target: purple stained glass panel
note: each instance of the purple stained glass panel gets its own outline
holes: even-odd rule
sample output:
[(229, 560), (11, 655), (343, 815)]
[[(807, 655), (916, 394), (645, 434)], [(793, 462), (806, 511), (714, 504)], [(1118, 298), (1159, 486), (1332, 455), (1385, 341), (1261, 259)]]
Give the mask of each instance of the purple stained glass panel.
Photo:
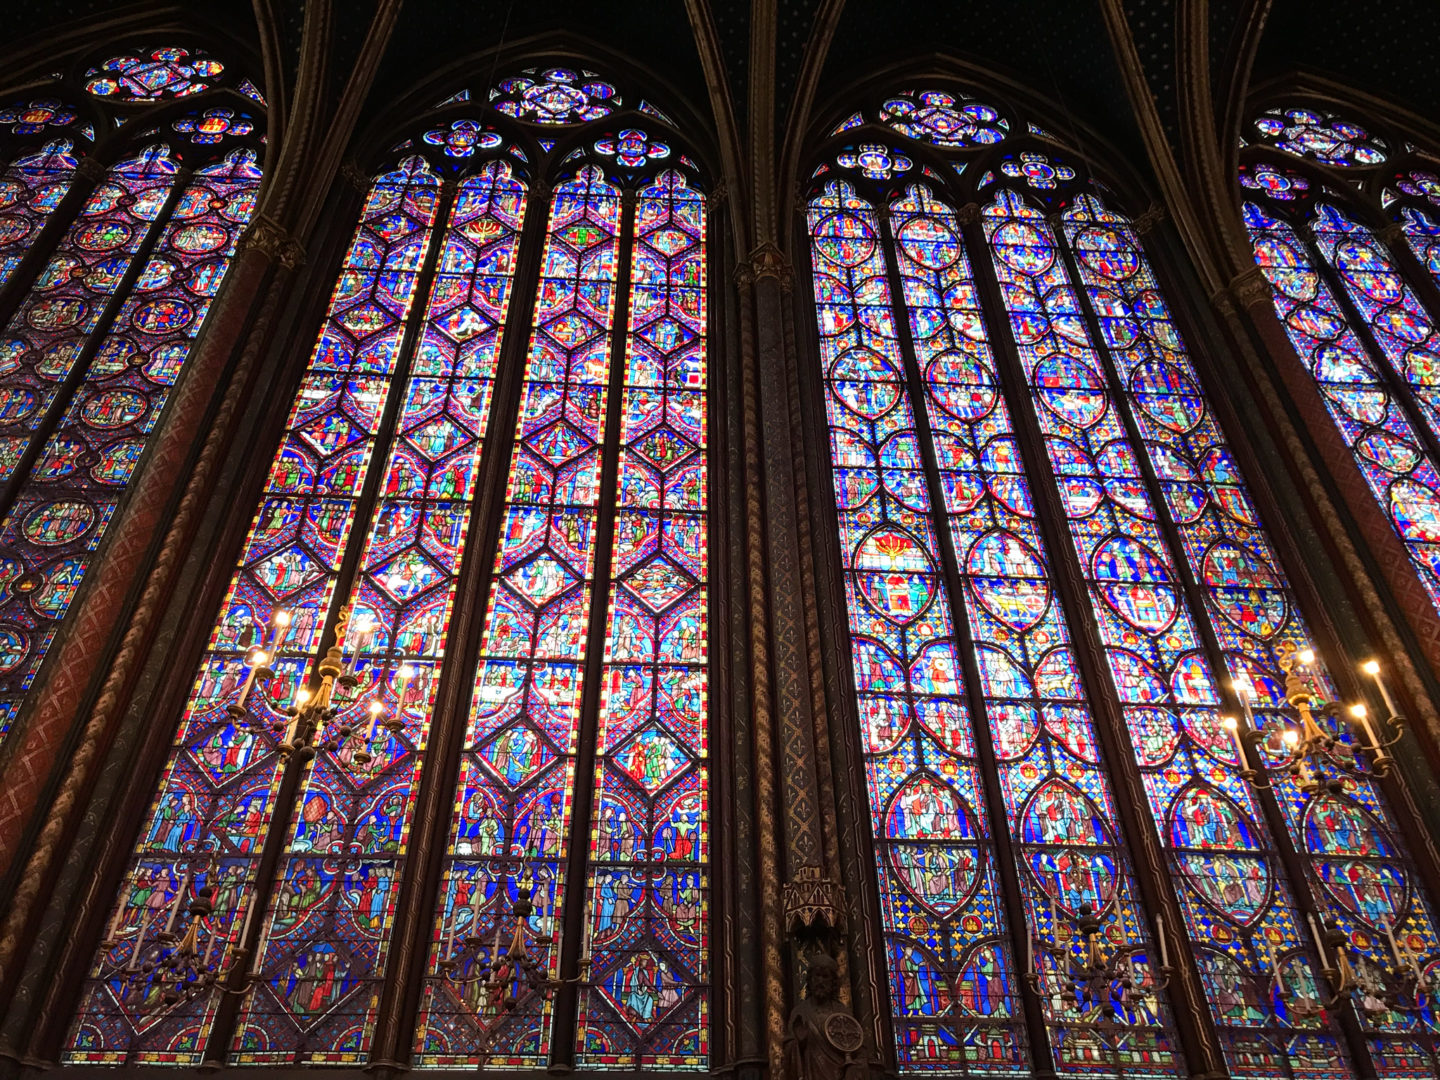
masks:
[(1423, 448), (1424, 444), (1346, 319), (1343, 310), (1310, 260), (1305, 245), (1292, 226), (1253, 203), (1243, 205), (1256, 261), (1270, 284), (1276, 313), (1302, 362), (1311, 373), (1334, 423), (1354, 456), (1359, 469), (1407, 547), (1415, 569), (1435, 605), (1440, 609), (1440, 473)]
[(13, 716), (32, 681), (121, 500), (228, 267), (241, 231), (253, 212), (260, 176), (253, 152), (239, 149), (220, 163), (198, 170), (178, 199), (152, 253), (129, 296), (102, 336), (77, 388), (18, 491), (15, 504), (0, 526), (0, 581), (7, 589), (0, 607), (0, 630), (9, 636), (8, 668), (0, 676), (0, 713)]
[[(213, 913), (198, 923), (206, 965), (220, 971), (253, 911), (255, 865), (272, 816), (282, 762), (276, 750), (287, 724), (284, 710), (305, 678), (334, 599), (340, 560), (352, 533), (355, 505), (374, 450), (380, 417), (390, 394), (402, 328), (413, 301), (418, 272), (431, 240), (440, 182), (417, 158), (373, 184), (266, 483), (260, 504), (195, 682), (154, 801), (143, 826), (105, 937), (101, 942), (64, 1055), (70, 1063), (200, 1063), (221, 994), (212, 991), (168, 1005), (151, 982), (135, 976), (180, 893), (187, 898), (206, 885), (213, 890)], [(327, 958), (283, 977), (304, 978), (314, 1001), (334, 992), (341, 966)], [(228, 710), (249, 687), (247, 663), (258, 640), (275, 652), (266, 678), (248, 690), (248, 717), (233, 718)], [(295, 903), (271, 914), (269, 933), (307, 916), (322, 884), (309, 881)], [(186, 874), (195, 853), (204, 853), (197, 872)], [(291, 616), (282, 629), (275, 615), (283, 609)]]
[(1023, 1073), (1030, 1053), (1020, 1013), (1017, 965), (1009, 944), (971, 719), (962, 682), (955, 631), (942, 581), (934, 511), (930, 505), (903, 368), (877, 214), (847, 183), (833, 182), (809, 202), (808, 219), (853, 667), (879, 880), (897, 1050), (902, 1071), (943, 1071), (971, 1075)]
[(577, 1052), (580, 1067), (699, 1069), (709, 1064), (708, 939), (709, 905), (707, 490), (706, 201), (678, 172), (667, 172), (638, 193), (621, 416), (618, 491), (590, 849), (586, 929), (591, 985), (581, 991)]
[[(56, 206), (70, 187), (77, 164), (73, 146), (68, 140), (58, 139), (45, 145), (42, 150), (14, 159), (0, 175), (0, 288), (8, 281)], [(0, 379), (9, 364), (0, 358)]]
[(237, 1064), (357, 1064), (368, 1060), (417, 790), (428, 751), (431, 713), (465, 548), (526, 203), (526, 189), (504, 162), (492, 162), (459, 185), (446, 227), (418, 344), (403, 388), (397, 429), (391, 439), (378, 498), (367, 525), (350, 626), (359, 644), (358, 687), (337, 716), (297, 798), (294, 820), (266, 926), (256, 988), (241, 1012), (232, 1061)]
[[(1072, 1006), (1063, 1002), (1064, 975), (1053, 955), (1041, 951), (1042, 994), (1060, 1075), (1090, 1075), (1099, 1060), (1149, 1076), (1176, 1075), (1179, 1067), (1173, 1034), (1153, 981), (1147, 919), (1138, 902), (1129, 859), (1122, 849), (1112, 790), (1061, 606), (1051, 584), (1053, 573), (1037, 524), (1033, 497), (999, 382), (956, 212), (921, 185), (892, 202), (889, 218), (912, 339), (922, 377), (950, 534), (965, 587), (965, 602), (1008, 821), (1022, 868), (1021, 878), (1030, 932), (1051, 947), (1081, 949), (1070, 931), (1083, 904), (1099, 914), (1106, 942), (1132, 966), (1140, 992), (1137, 1002), (1080, 1000)], [(919, 897), (931, 891), (929, 874), (912, 872), (905, 884)], [(1097, 1007), (1115, 1007), (1118, 1029), (1092, 1023)]]
[[(1177, 556), (1166, 543), (1156, 509), (1085, 321), (1052, 229), (1041, 212), (1016, 193), (1002, 190), (981, 212), (1017, 348), (1091, 598), (1091, 615), (1098, 627), (1155, 823), (1177, 882), (1186, 922), (1230, 1067), (1236, 1075), (1258, 1078), (1282, 1074), (1289, 1056), (1317, 1064), (1299, 1075), (1338, 1079), (1350, 1074), (1335, 1039), (1316, 1019), (1297, 1016), (1272, 995), (1275, 964), (1286, 966), (1294, 987), (1303, 993), (1313, 984), (1305, 930), (1249, 787), (1239, 778), (1234, 749), (1219, 722), (1219, 693), (1195, 621), (1181, 589)], [(1160, 367), (1137, 368), (1130, 383), (1158, 416), (1171, 418), (1198, 407), (1159, 355)], [(1122, 277), (1135, 273), (1139, 255), (1123, 245), (1092, 235), (1078, 251)], [(1139, 327), (1113, 321), (1124, 312), (1102, 296), (1096, 306), (1108, 344), (1123, 340)]]
[(552, 941), (538, 952), (542, 969), (555, 976), (571, 824), (585, 651), (593, 585), (601, 458), (617, 287), (621, 193), (597, 168), (589, 167), (554, 189), (501, 526), (463, 753), (413, 1060), (420, 1066), (544, 1067), (549, 1053), (552, 1001), (534, 995), (501, 1018), (474, 975), (475, 957), (453, 965), (469, 936), (488, 942), (522, 888), (533, 890), (532, 931)]

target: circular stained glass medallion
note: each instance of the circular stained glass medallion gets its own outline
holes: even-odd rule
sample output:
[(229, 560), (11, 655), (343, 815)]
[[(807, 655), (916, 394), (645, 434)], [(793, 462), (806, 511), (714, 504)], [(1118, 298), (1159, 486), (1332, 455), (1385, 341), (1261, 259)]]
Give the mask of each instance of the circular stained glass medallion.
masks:
[(871, 222), (858, 215), (846, 212), (832, 213), (821, 220), (814, 229), (814, 243), (818, 251), (831, 262), (847, 267), (856, 266), (868, 259), (876, 250), (876, 234)]
[(40, 505), (29, 511), (23, 519), (21, 530), (26, 539), (35, 544), (51, 546), (69, 543), (83, 536), (95, 521), (95, 510), (89, 503), (76, 500), (57, 500)]
[(96, 427), (108, 429), (122, 427), (135, 421), (145, 414), (148, 404), (146, 397), (139, 392), (123, 389), (103, 390), (90, 398), (82, 408), (82, 416), (87, 423)]

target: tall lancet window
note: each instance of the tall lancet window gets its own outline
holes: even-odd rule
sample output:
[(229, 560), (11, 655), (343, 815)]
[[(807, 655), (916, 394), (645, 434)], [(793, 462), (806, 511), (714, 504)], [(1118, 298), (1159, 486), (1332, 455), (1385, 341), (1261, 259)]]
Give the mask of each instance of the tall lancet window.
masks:
[[(253, 210), (260, 180), (258, 160), (265, 105), (254, 85), (204, 50), (145, 42), (80, 64), (30, 95), (0, 109), (0, 454), (0, 740), (9, 731), (140, 463)], [(175, 110), (176, 98), (193, 99), (192, 108)]]
[[(1227, 436), (1208, 400), (1139, 235), (1114, 193), (1021, 111), (929, 87), (883, 97), (834, 129), (810, 184), (807, 219), (854, 692), (889, 970), (890, 1020), (900, 1072), (958, 1075), (1189, 1076), (1215, 1047), (1233, 1077), (1409, 1076), (1434, 1066), (1426, 983), (1407, 1001), (1375, 998), (1376, 980), (1424, 968), (1440, 954), (1428, 895), (1402, 838), (1412, 819), (1398, 817), (1371, 769), (1363, 725), (1323, 719), (1343, 751), (1294, 775), (1283, 768), (1300, 719), (1286, 696), (1336, 697), (1332, 677), (1357, 694), (1341, 655), (1322, 660)], [(1363, 972), (1345, 983), (1336, 964)]]
[(1383, 137), (1328, 111), (1296, 106), (1265, 109), (1251, 121), (1240, 177), (1242, 208), (1257, 262), (1271, 287), (1275, 309), (1298, 355), (1314, 377), (1326, 408), (1372, 491), (1409, 551), (1414, 570), (1440, 610), (1440, 336), (1434, 324), (1440, 313), (1440, 161), (1395, 137)]
[[(557, 68), (522, 71), (491, 88), (486, 105), (460, 91), (412, 127), (373, 179), (240, 553), (86, 986), (65, 1059), (77, 1063), (359, 1064), (409, 1055), (415, 1067), (701, 1069), (708, 1067), (708, 610), (706, 201), (697, 170), (665, 115), (588, 72)], [(316, 658), (330, 648), (341, 658), (335, 716), (300, 750), (296, 712), (318, 688)], [(524, 940), (536, 980), (499, 991), (487, 985), (515, 940)]]

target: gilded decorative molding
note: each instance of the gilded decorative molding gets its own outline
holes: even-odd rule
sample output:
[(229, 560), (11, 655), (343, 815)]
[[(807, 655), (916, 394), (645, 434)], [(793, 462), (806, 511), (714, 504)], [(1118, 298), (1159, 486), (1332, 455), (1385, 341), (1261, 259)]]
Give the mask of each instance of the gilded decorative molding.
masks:
[(288, 270), (294, 270), (305, 263), (305, 250), (303, 245), (276, 221), (265, 213), (257, 213), (240, 238), (239, 247), (241, 251), (252, 249), (260, 251), (270, 259)]
[(818, 866), (809, 865), (798, 868), (793, 878), (783, 886), (782, 900), (786, 932), (791, 935), (807, 932), (826, 932), (843, 928), (845, 919), (845, 892), (842, 884), (824, 876), (824, 869)]

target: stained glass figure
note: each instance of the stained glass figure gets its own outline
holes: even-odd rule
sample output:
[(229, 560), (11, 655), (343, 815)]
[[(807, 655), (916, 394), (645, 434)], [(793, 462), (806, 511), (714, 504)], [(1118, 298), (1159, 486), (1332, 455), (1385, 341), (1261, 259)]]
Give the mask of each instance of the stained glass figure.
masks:
[(1342, 167), (1371, 166), (1384, 162), (1388, 154), (1385, 142), (1358, 125), (1335, 114), (1302, 107), (1268, 109), (1253, 120), (1254, 129), (1261, 139), (1281, 150), (1329, 165)]
[(639, 192), (631, 267), (631, 309), (620, 414), (620, 454), (594, 800), (592, 808), (585, 953), (591, 959), (589, 986), (581, 992), (577, 1065), (593, 1068), (704, 1068), (708, 1060), (709, 803), (707, 774), (708, 621), (705, 199), (677, 172), (667, 172)]
[[(891, 204), (889, 219), (918, 368), (924, 377), (927, 410), (950, 533), (965, 591), (965, 604), (1008, 823), (1023, 870), (1021, 878), (1030, 933), (1051, 948), (1080, 947), (1070, 931), (1085, 905), (1103, 922), (1105, 938), (1123, 957), (1140, 990), (1138, 1000), (1063, 1001), (1064, 976), (1049, 953), (1041, 950), (1041, 987), (1059, 1075), (1089, 1075), (1096, 1055), (1119, 1071), (1135, 1068), (1150, 1076), (1175, 1075), (1179, 1064), (1162, 997), (1153, 990), (1153, 948), (1122, 840), (1111, 785), (1064, 616), (1051, 584), (1054, 572), (1037, 525), (1034, 501), (999, 380), (956, 213), (925, 187), (915, 186)], [(1107, 1006), (1115, 1010), (1120, 1029), (1098, 1021)]]
[(836, 158), (837, 163), (844, 168), (857, 169), (867, 178), (879, 180), (887, 179), (912, 169), (913, 163), (910, 158), (881, 144), (863, 144), (854, 149), (841, 152)]
[(995, 847), (960, 667), (955, 626), (942, 584), (936, 521), (920, 460), (913, 407), (908, 397), (877, 213), (849, 184), (833, 180), (809, 202), (808, 219), (853, 667), (882, 905), (897, 1050), (902, 1071), (1024, 1072), (1030, 1057), (1020, 1012), (1018, 962), (1012, 951), (997, 879)]
[(189, 96), (210, 88), (225, 71), (224, 63), (201, 50), (166, 46), (158, 48), (124, 53), (112, 57), (85, 72), (85, 89), (93, 95), (128, 102), (149, 102)]
[(448, 217), (421, 332), (400, 396), (400, 414), (367, 528), (357, 584), (351, 589), (352, 623), (362, 644), (356, 671), (360, 684), (349, 707), (341, 712), (299, 795), (258, 962), (257, 987), (242, 1009), (232, 1060), (238, 1064), (346, 1064), (366, 1061), (390, 949), (392, 924), (410, 833), (415, 796), (429, 750), (431, 711), (444, 660), (445, 641), (471, 524), (472, 505), (512, 285), (527, 192), (504, 161), (493, 161), (459, 185)]
[[(278, 892), (269, 913), (254, 911), (255, 870), (272, 815), (281, 761), (276, 749), (287, 724), (286, 714), (324, 631), (384, 407), (390, 396), (401, 337), (436, 214), (440, 180), (417, 158), (374, 183), (266, 483), (264, 494), (190, 695), (165, 772), (137, 843), (106, 937), (101, 943), (65, 1057), (73, 1063), (200, 1063), (222, 994), (212, 991), (171, 1005), (153, 993), (136, 993), (133, 974), (183, 882), (190, 892), (207, 885), (214, 889), (214, 910), (201, 927), (207, 963), (216, 971), (258, 915), (263, 917), (265, 938), (283, 938), (338, 893), (364, 893), (373, 904), (381, 886), (375, 874), (360, 875), (363, 860), (331, 860), (321, 871)], [(314, 1025), (356, 988), (351, 956), (322, 941), (287, 970), (268, 971), (262, 994), (282, 996)], [(250, 1023), (241, 1049), (254, 1056), (271, 1051), (263, 1026)], [(181, 865), (195, 851), (209, 854), (201, 871), (187, 878)], [(319, 836), (325, 824), (302, 813), (296, 830)], [(248, 719), (231, 717), (231, 704), (248, 707)], [(262, 642), (273, 655), (259, 662), (253, 649)], [(250, 674), (260, 669), (268, 676), (257, 686)], [(344, 1038), (325, 1048), (345, 1051)]]
[(552, 202), (503, 515), (464, 746), (415, 1054), (417, 1064), (435, 1066), (545, 1066), (550, 1046), (552, 1000), (532, 998), (501, 1018), (470, 971), (440, 967), (468, 936), (488, 941), (521, 889), (533, 890), (533, 929), (551, 940), (540, 956), (551, 976), (556, 975), (574, 790), (574, 773), (595, 568), (594, 564), (622, 209), (620, 191), (593, 165), (556, 187)]

